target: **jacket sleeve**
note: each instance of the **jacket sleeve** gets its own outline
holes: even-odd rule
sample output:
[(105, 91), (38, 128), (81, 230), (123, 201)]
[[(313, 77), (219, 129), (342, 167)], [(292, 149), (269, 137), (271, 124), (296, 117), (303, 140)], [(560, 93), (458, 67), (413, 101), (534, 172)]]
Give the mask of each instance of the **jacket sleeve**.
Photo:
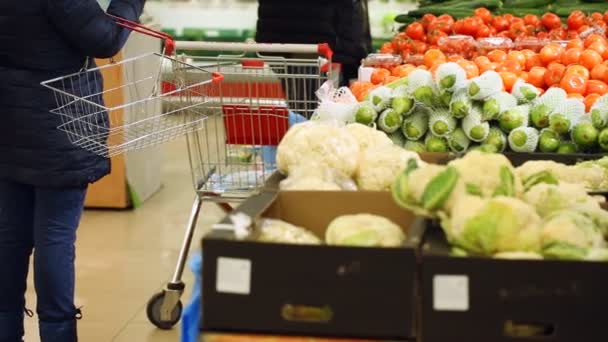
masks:
[[(108, 58), (117, 54), (124, 45), (129, 35), (130, 31), (119, 26), (102, 10), (96, 0), (47, 0), (47, 8), (49, 20), (73, 46), (79, 49), (85, 55), (97, 58)], [(143, 10), (145, 0), (112, 0), (107, 10), (107, 13), (133, 21), (137, 21)]]

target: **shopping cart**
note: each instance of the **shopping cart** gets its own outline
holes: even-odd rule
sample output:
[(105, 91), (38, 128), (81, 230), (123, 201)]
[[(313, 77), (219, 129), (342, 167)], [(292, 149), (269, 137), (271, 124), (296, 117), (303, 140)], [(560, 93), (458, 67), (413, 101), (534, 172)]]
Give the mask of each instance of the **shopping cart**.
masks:
[[(203, 201), (209, 201), (217, 204), (228, 213), (232, 208), (231, 204), (237, 203), (259, 191), (276, 168), (276, 147), (290, 126), (310, 118), (317, 106), (315, 91), (327, 80), (337, 83), (337, 69), (331, 61), (332, 51), (327, 45), (190, 42), (176, 42), (176, 50), (181, 51), (206, 51), (225, 52), (216, 57), (198, 57), (182, 55), (177, 58), (196, 68), (223, 75), (223, 81), (204, 86), (208, 101), (205, 110), (206, 119), (201, 130), (192, 131), (187, 134), (188, 150), (193, 182), (196, 193), (173, 277), (163, 290), (152, 297), (147, 304), (147, 315), (151, 323), (162, 329), (170, 329), (179, 321), (182, 310), (181, 296), (185, 287), (182, 276)], [(172, 84), (163, 84), (163, 88), (168, 94), (173, 91)], [(181, 100), (174, 95), (176, 102)]]

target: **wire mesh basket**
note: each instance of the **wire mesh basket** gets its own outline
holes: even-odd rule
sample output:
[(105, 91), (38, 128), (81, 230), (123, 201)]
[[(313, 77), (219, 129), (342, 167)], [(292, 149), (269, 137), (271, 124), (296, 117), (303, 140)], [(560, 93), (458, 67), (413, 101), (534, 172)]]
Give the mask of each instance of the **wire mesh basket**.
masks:
[[(204, 93), (211, 83), (220, 81), (222, 76), (188, 64), (176, 59), (156, 53), (148, 54), (90, 69), (41, 83), (54, 92), (57, 108), (50, 112), (60, 116), (62, 120), (59, 129), (65, 132), (72, 143), (101, 156), (110, 157), (126, 152), (140, 149), (166, 142), (202, 128), (202, 122), (207, 118), (203, 108), (208, 102), (208, 96)], [(102, 89), (102, 74), (119, 78), (119, 86)]]

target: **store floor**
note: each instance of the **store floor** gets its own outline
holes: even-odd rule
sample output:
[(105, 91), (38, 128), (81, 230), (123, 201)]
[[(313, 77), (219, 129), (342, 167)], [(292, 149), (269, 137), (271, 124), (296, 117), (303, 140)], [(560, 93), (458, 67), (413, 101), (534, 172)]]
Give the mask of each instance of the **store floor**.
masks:
[[(163, 188), (140, 208), (132, 211), (86, 210), (79, 230), (77, 245), (77, 286), (76, 305), (82, 307), (84, 318), (78, 322), (80, 340), (86, 342), (122, 342), (179, 341), (179, 326), (170, 331), (158, 331), (146, 320), (145, 305), (151, 295), (160, 290), (172, 275), (194, 194), (191, 184), (185, 141), (179, 140), (165, 145), (165, 161), (163, 169)], [(198, 249), (201, 234), (222, 216), (222, 211), (210, 203), (203, 206), (193, 248)], [(26, 319), (26, 342), (39, 342), (37, 322), (36, 316)], [(28, 307), (35, 308), (35, 296), (30, 272), (27, 297)], [(191, 271), (186, 269), (184, 279), (189, 290), (193, 284)], [(189, 296), (188, 290), (182, 299), (188, 302)]]

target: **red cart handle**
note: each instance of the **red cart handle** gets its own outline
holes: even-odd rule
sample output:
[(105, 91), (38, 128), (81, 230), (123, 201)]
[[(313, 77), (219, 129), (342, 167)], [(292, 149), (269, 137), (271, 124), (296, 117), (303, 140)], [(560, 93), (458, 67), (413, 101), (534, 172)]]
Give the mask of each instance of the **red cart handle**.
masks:
[(166, 33), (155, 30), (133, 21), (128, 20), (120, 17), (109, 14), (106, 14), (110, 17), (115, 20), (118, 25), (124, 28), (146, 35), (156, 38), (163, 39), (165, 44), (164, 49), (164, 55), (172, 55), (175, 50), (175, 43), (174, 38), (170, 35)]

